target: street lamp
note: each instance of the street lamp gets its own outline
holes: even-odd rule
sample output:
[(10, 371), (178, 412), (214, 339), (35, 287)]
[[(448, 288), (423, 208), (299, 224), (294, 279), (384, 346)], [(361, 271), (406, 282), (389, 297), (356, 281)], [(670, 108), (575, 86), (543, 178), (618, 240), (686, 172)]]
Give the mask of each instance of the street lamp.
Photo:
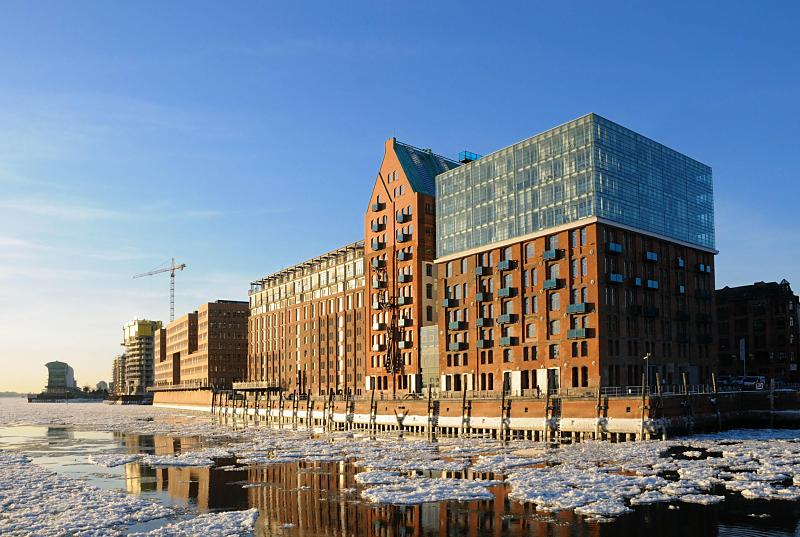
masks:
[(651, 353), (647, 352), (643, 359), (645, 362), (645, 372), (646, 384), (649, 390), (650, 385), (649, 368), (649, 360), (651, 357)]

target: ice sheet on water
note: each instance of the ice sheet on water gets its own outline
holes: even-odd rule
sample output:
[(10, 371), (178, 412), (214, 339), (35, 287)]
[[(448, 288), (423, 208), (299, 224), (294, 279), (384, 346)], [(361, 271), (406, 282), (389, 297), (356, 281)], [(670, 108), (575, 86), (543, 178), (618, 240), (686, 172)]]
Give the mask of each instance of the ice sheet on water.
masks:
[(189, 451), (173, 455), (146, 455), (141, 458), (142, 463), (153, 468), (174, 467), (209, 467), (215, 465), (215, 459), (222, 459), (232, 457), (231, 453), (226, 450), (212, 448), (194, 451)]
[(243, 511), (233, 511), (208, 513), (186, 520), (169, 524), (157, 529), (143, 533), (134, 533), (128, 534), (132, 537), (192, 537), (201, 535), (212, 537), (219, 537), (248, 536), (253, 535), (256, 522), (258, 518), (258, 509), (254, 508)]
[(172, 515), (172, 509), (158, 503), (131, 495), (122, 490), (103, 490), (81, 481), (56, 474), (30, 462), (25, 456), (0, 450), (0, 535), (8, 536), (51, 535), (70, 535), (101, 536), (118, 533), (126, 526)]
[(366, 489), (361, 492), (362, 497), (374, 503), (400, 505), (408, 505), (449, 500), (456, 501), (489, 500), (493, 498), (493, 494), (487, 487), (500, 483), (495, 481), (484, 481), (457, 479), (423, 478), (408, 479), (406, 482), (374, 486)]
[(101, 454), (93, 454), (88, 457), (88, 461), (91, 463), (106, 467), (114, 467), (123, 465), (140, 460), (142, 458), (142, 454), (109, 454), (105, 455)]
[(371, 485), (402, 483), (408, 481), (408, 477), (400, 474), (400, 472), (375, 470), (377, 471), (372, 471), (362, 472), (355, 475), (355, 480), (358, 484), (370, 486)]

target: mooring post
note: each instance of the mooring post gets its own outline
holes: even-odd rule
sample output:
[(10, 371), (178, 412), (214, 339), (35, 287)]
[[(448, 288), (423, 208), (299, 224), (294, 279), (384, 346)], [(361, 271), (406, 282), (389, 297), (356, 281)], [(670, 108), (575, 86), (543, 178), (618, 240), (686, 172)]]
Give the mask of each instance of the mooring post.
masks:
[(647, 407), (646, 402), (646, 375), (644, 372), (642, 375), (642, 383), (641, 388), (642, 392), (641, 407), (641, 423), (640, 436), (639, 440), (642, 441), (645, 439), (645, 420)]
[(596, 419), (595, 432), (595, 440), (600, 440), (600, 433), (602, 414), (602, 403), (601, 388), (602, 387), (598, 386), (597, 391)]
[(543, 440), (549, 443), (551, 435), (550, 432), (550, 426), (549, 422), (550, 416), (550, 390), (548, 385), (546, 392), (546, 396), (545, 403), (546, 401), (544, 420)]

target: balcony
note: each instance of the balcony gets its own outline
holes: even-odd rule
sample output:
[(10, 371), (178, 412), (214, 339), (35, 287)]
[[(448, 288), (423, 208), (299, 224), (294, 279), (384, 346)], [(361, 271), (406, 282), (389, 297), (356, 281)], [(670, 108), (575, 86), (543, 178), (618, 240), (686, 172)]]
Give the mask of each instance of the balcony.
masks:
[(384, 209), (386, 204), (381, 202), (377, 202), (372, 204), (371, 208), (373, 212), (378, 212)]
[(467, 342), (451, 342), (448, 346), (448, 350), (451, 351), (460, 351), (465, 350), (469, 347), (468, 346)]
[(399, 296), (397, 300), (398, 305), (408, 305), (412, 304), (412, 297), (410, 296)]
[(410, 341), (404, 340), (400, 340), (398, 343), (398, 348), (404, 350), (412, 348), (413, 343)]
[(373, 352), (381, 352), (385, 351), (386, 347), (384, 344), (373, 344), (372, 349)]
[(659, 289), (659, 282), (656, 280), (647, 280), (647, 288), (655, 290)]
[(695, 297), (702, 299), (709, 299), (712, 297), (711, 296), (710, 292), (704, 289), (696, 289), (695, 292)]
[(629, 305), (627, 311), (629, 315), (634, 316), (638, 316), (642, 314), (642, 306), (637, 304)]
[(372, 309), (374, 310), (378, 310), (382, 309), (380, 303), (376, 301), (372, 302)]
[(561, 256), (561, 250), (554, 248), (543, 251), (542, 256), (545, 261), (553, 261), (559, 259)]
[(648, 251), (644, 255), (645, 261), (652, 262), (657, 262), (658, 260), (658, 255), (656, 252)]
[(639, 277), (635, 277), (633, 280), (633, 285), (637, 287), (641, 287), (642, 285), (642, 279)]
[(686, 293), (686, 289), (685, 285), (679, 285), (677, 289), (677, 293), (680, 295), (685, 295)]
[(371, 247), (373, 251), (377, 251), (381, 250), (385, 248), (385, 242), (380, 241), (373, 239), (371, 242)]
[(487, 276), (491, 274), (492, 272), (491, 267), (481, 266), (477, 266), (475, 269), (475, 274), (478, 276)]
[(386, 267), (386, 261), (377, 257), (373, 258), (372, 257), (371, 264), (372, 267), (377, 269)]
[(515, 264), (516, 263), (512, 260), (502, 260), (504, 261), (500, 261), (497, 265), (497, 269), (501, 271), (510, 270), (514, 268)]
[(442, 300), (442, 307), (447, 308), (457, 307), (458, 305), (458, 299), (446, 298)]
[(386, 324), (382, 322), (376, 322), (372, 324), (372, 330), (375, 331), (381, 331), (386, 329)]
[(466, 330), (467, 328), (467, 322), (463, 321), (452, 321), (448, 323), (448, 329), (457, 331), (462, 330)]
[(479, 292), (475, 294), (476, 301), (481, 302), (487, 302), (492, 300), (492, 294), (488, 292)]
[(608, 282), (611, 283), (623, 283), (624, 281), (624, 277), (622, 274), (616, 273), (610, 273), (608, 276)]
[(554, 290), (560, 288), (560, 283), (559, 279), (555, 278), (550, 278), (552, 279), (547, 279), (543, 281), (543, 288), (546, 290)]
[(504, 336), (506, 337), (501, 337), (499, 343), (501, 347), (507, 347), (517, 345), (517, 337), (511, 336)]
[(480, 349), (488, 349), (493, 347), (493, 341), (488, 339), (481, 339), (477, 341), (477, 348)]
[(402, 243), (410, 241), (411, 237), (410, 233), (405, 233), (401, 232), (397, 232), (396, 236), (396, 240), (398, 243)]
[(373, 222), (371, 225), (371, 230), (374, 232), (379, 232), (384, 230), (385, 228), (385, 224), (378, 222)]
[(413, 322), (412, 318), (400, 318), (398, 321), (398, 326), (403, 328), (407, 328), (413, 326)]
[(412, 254), (411, 252), (399, 251), (397, 255), (397, 259), (400, 261), (408, 261), (412, 259)]
[(507, 313), (499, 316), (497, 319), (498, 324), (502, 325), (503, 324), (509, 324), (515, 322), (517, 318), (515, 314), (511, 313)]
[(402, 213), (398, 213), (396, 216), (396, 222), (399, 223), (405, 223), (411, 220), (411, 215), (409, 215)]
[(569, 304), (567, 307), (567, 314), (583, 314), (588, 311), (588, 307), (587, 303), (577, 303), (575, 304)]
[(386, 289), (387, 287), (387, 282), (383, 280), (373, 280), (372, 284), (372, 288), (375, 289)]
[(659, 315), (659, 308), (655, 307), (644, 307), (643, 310), (643, 315), (646, 317), (652, 318), (660, 316)]
[(685, 268), (685, 261), (682, 257), (678, 257), (676, 260), (676, 268)]
[(587, 328), (577, 328), (568, 330), (568, 339), (585, 339), (587, 336)]
[(490, 318), (485, 317), (481, 317), (476, 319), (475, 323), (477, 327), (489, 327), (493, 325), (493, 320)]
[(412, 280), (412, 275), (410, 274), (400, 274), (397, 280), (401, 283), (410, 283)]
[(504, 287), (498, 290), (498, 296), (502, 298), (508, 298), (512, 297), (516, 295), (516, 289), (513, 287)]
[(610, 253), (616, 254), (620, 254), (623, 252), (623, 248), (621, 244), (619, 243), (613, 242), (609, 242), (607, 245), (607, 252)]

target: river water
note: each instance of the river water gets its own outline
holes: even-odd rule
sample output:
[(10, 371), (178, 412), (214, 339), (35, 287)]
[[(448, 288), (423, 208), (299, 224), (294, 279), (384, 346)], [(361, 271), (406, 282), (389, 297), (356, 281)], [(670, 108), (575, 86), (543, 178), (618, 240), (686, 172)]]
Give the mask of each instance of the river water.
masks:
[[(166, 455), (225, 445), (224, 438), (211, 440), (197, 436), (180, 437), (88, 430), (71, 426), (14, 425), (0, 428), (0, 449), (19, 451), (31, 457), (34, 463), (68, 477), (83, 479), (100, 488), (126, 490), (129, 494), (152, 498), (164, 503), (185, 508), (185, 512), (207, 512), (258, 508), (260, 514), (256, 528), (256, 535), (313, 536), (459, 536), (463, 535), (522, 536), (595, 536), (608, 535), (687, 536), (777, 536), (800, 535), (800, 501), (748, 500), (730, 492), (723, 503), (708, 506), (682, 503), (664, 503), (635, 507), (634, 511), (609, 522), (590, 521), (570, 511), (551, 513), (537, 512), (533, 504), (525, 504), (508, 499), (506, 485), (492, 486), (493, 500), (462, 502), (449, 501), (406, 506), (376, 505), (361, 498), (354, 477), (359, 470), (351, 462), (296, 462), (267, 466), (238, 466), (233, 458), (217, 460), (215, 467), (154, 468), (135, 462), (112, 468), (101, 467), (86, 460), (93, 454), (147, 454)], [(147, 530), (165, 522), (153, 521), (131, 529)]]

